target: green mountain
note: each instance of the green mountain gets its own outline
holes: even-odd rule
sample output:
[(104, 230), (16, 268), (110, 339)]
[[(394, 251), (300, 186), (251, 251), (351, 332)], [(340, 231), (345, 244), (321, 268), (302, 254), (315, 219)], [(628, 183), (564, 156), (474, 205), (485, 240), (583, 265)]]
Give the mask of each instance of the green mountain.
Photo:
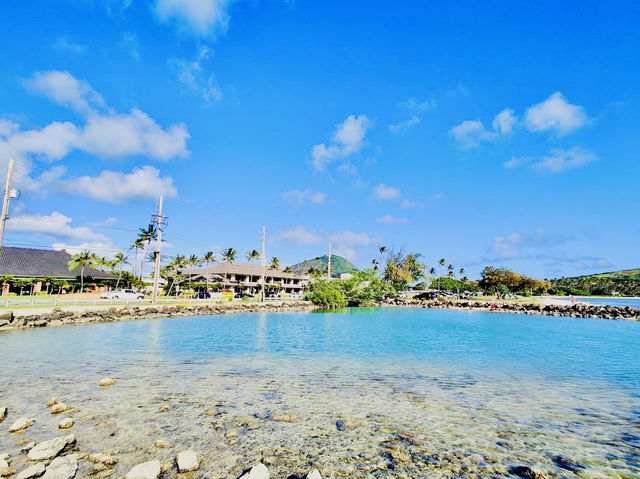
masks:
[[(293, 271), (297, 274), (307, 274), (309, 270), (314, 269), (326, 273), (327, 269), (328, 258), (327, 255), (313, 259), (307, 260), (292, 266)], [(331, 255), (331, 270), (332, 276), (338, 276), (345, 273), (351, 273), (359, 270), (358, 268), (345, 258), (337, 255)]]
[(627, 280), (640, 281), (640, 268), (635, 269), (623, 270), (611, 272), (600, 273), (589, 275), (580, 276), (566, 279), (589, 278), (605, 279), (622, 280)]
[(562, 278), (551, 280), (551, 288), (550, 292), (553, 294), (600, 295), (606, 296), (610, 295), (633, 296), (640, 296), (640, 269), (631, 269), (612, 272), (608, 272), (584, 276), (566, 278)]

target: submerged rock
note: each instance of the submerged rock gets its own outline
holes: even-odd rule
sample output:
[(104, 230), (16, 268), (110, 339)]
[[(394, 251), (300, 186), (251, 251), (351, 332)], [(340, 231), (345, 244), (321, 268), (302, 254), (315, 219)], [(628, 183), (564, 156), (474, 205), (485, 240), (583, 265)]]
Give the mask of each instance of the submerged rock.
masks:
[(74, 424), (74, 420), (71, 418), (69, 417), (64, 419), (59, 422), (58, 427), (61, 429), (67, 429), (71, 428)]
[(297, 414), (293, 413), (277, 413), (271, 416), (272, 420), (280, 422), (285, 422), (290, 423), (295, 422), (298, 418)]
[(113, 385), (117, 383), (116, 379), (110, 377), (106, 377), (102, 379), (101, 379), (99, 383), (99, 386), (103, 387)]
[(53, 398), (51, 398), (48, 402), (47, 400), (46, 406), (50, 408), (51, 407), (56, 404), (60, 403), (62, 401), (58, 400), (60, 399), (55, 397)]
[(32, 418), (20, 417), (9, 427), (9, 432), (16, 432), (24, 430), (31, 426), (35, 423), (35, 419)]
[(150, 461), (136, 465), (126, 474), (125, 479), (158, 479), (161, 471), (161, 466), (159, 460)]
[(43, 463), (37, 463), (20, 472), (15, 479), (30, 479), (34, 478), (39, 477), (45, 472), (45, 467)]
[(55, 458), (46, 469), (43, 479), (71, 479), (75, 477), (78, 468), (77, 455), (75, 454), (71, 454), (69, 455)]
[(21, 452), (26, 452), (33, 448), (36, 444), (36, 442), (34, 441), (30, 441), (23, 445), (22, 449), (21, 447)]
[(550, 479), (550, 476), (546, 473), (538, 469), (527, 466), (516, 466), (509, 468), (509, 472), (518, 476), (524, 479)]
[(576, 473), (581, 470), (585, 470), (585, 467), (579, 464), (572, 459), (566, 456), (562, 455), (557, 455), (552, 458), (553, 463), (560, 468)]
[(336, 427), (338, 431), (343, 431), (352, 430), (358, 427), (359, 426), (359, 422), (355, 420), (351, 419), (341, 419), (336, 421)]
[(322, 476), (319, 471), (315, 468), (314, 468), (306, 475), (306, 479), (322, 479)]
[(263, 464), (259, 464), (252, 467), (249, 471), (242, 475), (240, 479), (270, 479), (270, 474), (267, 467)]
[(52, 415), (58, 414), (66, 411), (69, 410), (69, 406), (65, 403), (61, 402), (58, 402), (50, 407), (50, 411)]
[(0, 423), (4, 421), (8, 414), (8, 408), (5, 406), (0, 406)]
[(179, 453), (176, 459), (177, 466), (178, 468), (178, 472), (189, 472), (197, 470), (199, 467), (199, 461), (197, 456), (195, 452), (191, 450), (187, 450)]
[(28, 459), (34, 461), (43, 460), (52, 458), (58, 455), (66, 446), (75, 442), (75, 436), (72, 434), (62, 437), (57, 437), (37, 444), (27, 454)]

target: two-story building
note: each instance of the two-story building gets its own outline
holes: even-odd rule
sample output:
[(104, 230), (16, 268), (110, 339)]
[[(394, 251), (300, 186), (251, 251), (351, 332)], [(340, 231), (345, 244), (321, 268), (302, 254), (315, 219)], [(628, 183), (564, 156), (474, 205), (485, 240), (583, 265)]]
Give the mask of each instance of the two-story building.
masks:
[[(232, 290), (236, 293), (243, 293), (256, 294), (260, 292), (263, 269), (261, 265), (235, 262), (216, 263), (204, 268), (183, 269), (180, 273), (190, 282), (196, 282), (222, 285), (224, 289)], [(286, 272), (275, 269), (267, 268), (265, 272), (265, 291), (291, 294), (302, 293), (309, 283), (310, 277)]]

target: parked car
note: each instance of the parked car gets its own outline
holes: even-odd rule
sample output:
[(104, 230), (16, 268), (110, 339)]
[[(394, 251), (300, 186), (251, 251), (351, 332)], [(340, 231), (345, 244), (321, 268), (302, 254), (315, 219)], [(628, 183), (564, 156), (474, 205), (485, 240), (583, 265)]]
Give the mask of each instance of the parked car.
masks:
[(125, 290), (120, 290), (103, 292), (100, 296), (101, 299), (110, 299), (108, 300), (125, 299), (129, 300), (132, 299), (143, 299), (145, 295), (141, 292), (137, 292), (133, 290), (129, 289), (123, 289)]
[(246, 293), (236, 293), (234, 296), (234, 298), (240, 299), (247, 298), (254, 298), (254, 296), (250, 294)]
[(191, 296), (191, 299), (209, 299), (211, 298), (211, 294), (207, 292), (197, 292)]

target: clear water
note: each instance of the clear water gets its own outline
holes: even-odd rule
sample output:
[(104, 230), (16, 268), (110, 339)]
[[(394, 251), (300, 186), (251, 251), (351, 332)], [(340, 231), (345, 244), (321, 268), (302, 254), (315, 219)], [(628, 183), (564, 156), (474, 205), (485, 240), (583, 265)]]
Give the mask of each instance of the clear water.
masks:
[[(575, 297), (578, 301), (592, 304), (601, 305), (625, 306), (629, 306), (640, 309), (640, 298), (627, 297), (617, 298), (609, 298), (587, 297)], [(570, 301), (570, 298), (566, 297), (558, 297), (557, 299), (563, 300)]]
[[(640, 323), (632, 322), (416, 309), (351, 310), (329, 313), (269, 313), (122, 322), (0, 333), (0, 404), (7, 404), (11, 414), (0, 427), (0, 453), (9, 452), (17, 471), (28, 464), (18, 442), (34, 439), (40, 441), (61, 434), (56, 427), (62, 416), (51, 416), (44, 403), (55, 395), (73, 407), (74, 428), (81, 454), (108, 451), (121, 459), (112, 477), (122, 477), (134, 464), (153, 459), (168, 462), (180, 451), (191, 448), (202, 457), (201, 471), (188, 477), (236, 478), (243, 469), (260, 460), (268, 462), (273, 478), (305, 473), (312, 464), (328, 477), (511, 477), (510, 466), (531, 465), (557, 477), (640, 477)], [(7, 434), (8, 425), (19, 415), (34, 417), (37, 423), (21, 435)], [(118, 384), (104, 389), (96, 385), (103, 376), (117, 377)], [(339, 432), (335, 423), (342, 418), (355, 422), (356, 428)], [(78, 477), (87, 477), (91, 464), (81, 459)], [(164, 439), (170, 446), (157, 449), (156, 440)], [(173, 409), (161, 413), (161, 406), (169, 404)], [(292, 422), (279, 421), (285, 413)], [(559, 454), (571, 461), (558, 461)], [(179, 477), (174, 471), (164, 477)]]

